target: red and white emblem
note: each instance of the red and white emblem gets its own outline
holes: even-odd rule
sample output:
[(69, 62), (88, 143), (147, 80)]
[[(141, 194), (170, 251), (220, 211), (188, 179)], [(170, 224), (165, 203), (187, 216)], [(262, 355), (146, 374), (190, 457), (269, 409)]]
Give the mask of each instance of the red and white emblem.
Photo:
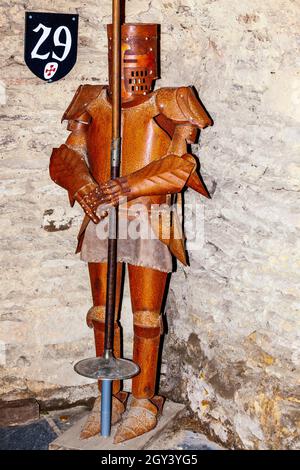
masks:
[(58, 63), (54, 62), (50, 62), (46, 64), (44, 71), (44, 78), (47, 80), (51, 79), (55, 74), (57, 71), (58, 67)]

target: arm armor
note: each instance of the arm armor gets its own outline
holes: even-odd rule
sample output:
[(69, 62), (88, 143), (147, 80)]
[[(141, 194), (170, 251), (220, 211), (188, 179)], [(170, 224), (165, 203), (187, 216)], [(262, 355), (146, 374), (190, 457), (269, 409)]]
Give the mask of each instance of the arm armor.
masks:
[(91, 118), (88, 112), (88, 107), (97, 97), (103, 88), (102, 86), (96, 86), (86, 85), (79, 87), (72, 101), (63, 116), (62, 121), (68, 120), (68, 129), (71, 133), (65, 144), (58, 148), (53, 149), (50, 161), (50, 176), (54, 182), (68, 191), (71, 205), (74, 205), (75, 200), (80, 204), (86, 213), (96, 224), (99, 220), (95, 213), (97, 207), (101, 201), (101, 195), (99, 187), (91, 175), (88, 167), (86, 163), (87, 151), (87, 144), (86, 140), (88, 128)]
[(156, 101), (158, 110), (158, 114), (161, 114), (176, 124), (191, 124), (199, 129), (203, 129), (213, 124), (212, 120), (197, 97), (192, 87), (182, 87), (180, 88), (163, 88), (157, 92)]
[[(187, 144), (192, 144), (196, 142), (198, 137), (199, 129), (204, 129), (205, 127), (213, 125), (213, 122), (191, 87), (183, 87), (179, 88), (165, 88), (158, 91), (156, 99), (157, 106), (160, 113), (157, 117), (156, 121), (160, 127), (166, 131), (172, 139), (169, 153), (184, 157), (187, 160), (195, 162), (195, 158), (191, 155), (187, 154)], [(186, 185), (206, 197), (211, 198), (202, 180), (197, 173), (197, 167), (196, 165), (190, 177), (186, 183)]]
[(50, 167), (49, 167), (51, 179), (57, 184), (67, 190), (69, 194), (70, 201), (76, 200), (81, 206), (85, 212), (96, 224), (100, 221), (94, 212), (102, 201), (100, 188), (93, 179), (86, 164), (83, 156), (66, 145), (63, 145), (59, 148), (53, 149), (50, 161)]
[(181, 192), (196, 167), (196, 163), (193, 156), (187, 155), (182, 158), (175, 155), (169, 155), (161, 159), (154, 161), (143, 168), (126, 176), (111, 180), (102, 187), (108, 198), (106, 203), (117, 204), (121, 201), (119, 199), (126, 196), (128, 201), (144, 196), (151, 196), (173, 194)]

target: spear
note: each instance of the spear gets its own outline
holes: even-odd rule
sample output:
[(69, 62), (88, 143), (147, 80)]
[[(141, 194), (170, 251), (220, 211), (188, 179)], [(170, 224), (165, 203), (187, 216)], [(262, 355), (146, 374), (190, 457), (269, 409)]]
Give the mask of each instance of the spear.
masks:
[[(115, 359), (113, 352), (114, 326), (114, 321), (116, 302), (117, 258), (118, 232), (118, 208), (110, 208), (109, 221), (108, 258), (107, 281), (106, 313), (105, 326), (104, 353), (102, 357), (86, 359), (77, 363), (74, 368), (77, 373), (86, 377), (102, 381), (101, 410), (101, 435), (109, 438), (111, 431), (112, 382), (115, 380), (123, 380), (131, 378), (139, 373), (139, 367), (131, 361), (124, 359)], [(116, 178), (120, 175), (121, 152), (121, 0), (113, 0), (112, 10), (113, 24), (113, 60), (112, 83), (112, 132), (111, 155), (111, 180)]]
[[(112, 132), (111, 155), (111, 180), (119, 177), (120, 172), (121, 150), (121, 131), (120, 127), (121, 117), (121, 96), (120, 92), (121, 88), (121, 0), (113, 0), (112, 7), (113, 39), (112, 83)], [(115, 207), (110, 210), (109, 223), (108, 258), (107, 285), (105, 333), (104, 356), (108, 358), (112, 356), (113, 352), (113, 344), (116, 288), (117, 258), (117, 252), (118, 208)], [(110, 434), (110, 422), (112, 387), (112, 382), (104, 380), (102, 384), (101, 421), (102, 436), (106, 436)]]

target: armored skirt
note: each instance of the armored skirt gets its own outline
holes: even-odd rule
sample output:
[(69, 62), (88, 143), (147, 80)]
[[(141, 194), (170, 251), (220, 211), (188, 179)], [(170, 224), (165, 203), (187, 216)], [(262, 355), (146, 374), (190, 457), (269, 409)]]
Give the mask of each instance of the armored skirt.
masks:
[[(118, 261), (138, 266), (149, 268), (163, 272), (172, 272), (173, 268), (172, 256), (168, 247), (157, 237), (152, 228), (146, 211), (139, 210), (134, 213), (128, 213), (127, 209), (121, 207), (119, 211), (118, 260)], [(108, 241), (108, 218), (105, 218), (97, 225), (91, 222), (87, 225), (81, 249), (81, 259), (86, 262), (93, 263), (107, 263)], [(103, 209), (100, 207), (97, 211), (100, 215)]]

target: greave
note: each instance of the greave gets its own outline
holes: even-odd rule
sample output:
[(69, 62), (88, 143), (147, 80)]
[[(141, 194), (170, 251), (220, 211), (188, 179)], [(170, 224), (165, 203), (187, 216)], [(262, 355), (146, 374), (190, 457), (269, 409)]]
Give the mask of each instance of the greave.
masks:
[[(105, 328), (105, 307), (94, 307), (88, 312), (87, 321), (88, 325), (94, 329), (94, 334), (96, 354), (97, 357), (101, 357), (104, 352)], [(120, 358), (121, 356), (121, 329), (119, 323), (115, 321), (114, 326), (114, 353), (115, 357)], [(120, 381), (113, 381), (113, 394), (116, 395), (119, 391), (120, 393), (121, 385)], [(99, 381), (99, 389), (101, 393), (101, 381)]]
[(151, 399), (155, 394), (158, 361), (160, 344), (162, 330), (160, 314), (156, 312), (138, 312), (134, 314), (134, 333), (133, 356), (133, 361), (139, 365), (141, 371), (140, 374), (133, 378), (132, 385), (132, 393), (135, 399)]

